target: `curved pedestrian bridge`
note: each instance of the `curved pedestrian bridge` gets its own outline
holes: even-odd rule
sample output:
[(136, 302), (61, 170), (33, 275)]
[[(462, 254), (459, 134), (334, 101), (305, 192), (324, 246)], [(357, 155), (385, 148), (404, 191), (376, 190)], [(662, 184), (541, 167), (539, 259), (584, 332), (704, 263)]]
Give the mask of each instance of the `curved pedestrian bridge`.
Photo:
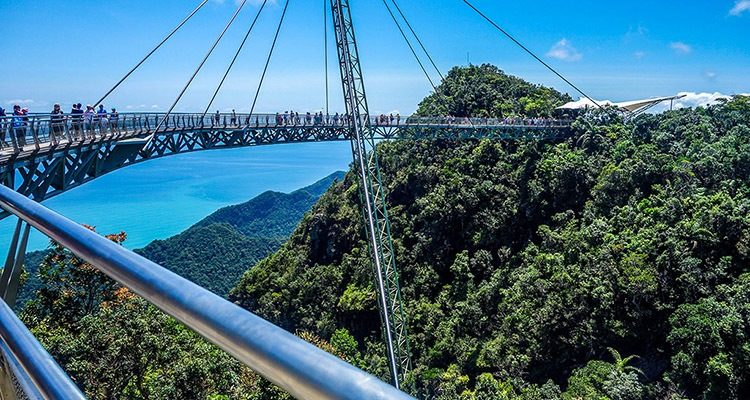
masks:
[[(38, 202), (125, 166), (155, 158), (201, 150), (275, 144), (350, 140), (350, 129), (347, 115), (324, 116), (269, 114), (190, 114), (126, 113), (99, 117), (34, 115), (0, 118), (1, 143), (0, 156), (0, 177), (2, 184)], [(396, 139), (421, 140), (446, 139), (554, 140), (568, 137), (570, 130), (570, 121), (551, 119), (499, 119), (436, 117), (398, 117), (380, 115), (361, 122), (369, 127), (368, 132), (377, 139), (386, 140)]]

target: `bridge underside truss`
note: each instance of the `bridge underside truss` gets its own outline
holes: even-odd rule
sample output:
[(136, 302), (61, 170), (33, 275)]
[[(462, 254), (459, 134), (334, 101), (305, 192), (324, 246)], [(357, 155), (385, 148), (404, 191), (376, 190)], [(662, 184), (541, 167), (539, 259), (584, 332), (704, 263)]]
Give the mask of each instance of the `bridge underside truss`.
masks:
[[(98, 137), (78, 142), (47, 146), (14, 154), (0, 154), (0, 179), (3, 185), (37, 201), (42, 201), (121, 168), (152, 159), (197, 151), (276, 144), (336, 141), (350, 141), (350, 128), (342, 126), (338, 127), (283, 126), (277, 127), (221, 129), (177, 129), (158, 133), (149, 141), (147, 132)], [(508, 126), (496, 127), (418, 126), (374, 126), (370, 129), (376, 140), (460, 140), (483, 139), (506, 140), (559, 140), (569, 136), (569, 128), (536, 128)]]

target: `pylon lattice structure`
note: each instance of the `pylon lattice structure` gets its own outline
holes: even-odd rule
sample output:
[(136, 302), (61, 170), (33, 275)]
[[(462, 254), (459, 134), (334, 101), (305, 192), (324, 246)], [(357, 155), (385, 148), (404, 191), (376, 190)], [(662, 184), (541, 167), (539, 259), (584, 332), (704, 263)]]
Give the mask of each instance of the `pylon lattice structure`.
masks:
[(351, 142), (355, 168), (359, 176), (360, 193), (365, 221), (365, 227), (374, 269), (384, 333), (393, 385), (399, 388), (411, 366), (407, 328), (407, 322), (400, 295), (399, 279), (396, 264), (386, 203), (386, 193), (380, 174), (375, 140), (373, 136), (363, 78), (351, 15), (349, 0), (331, 0), (336, 41), (346, 109), (350, 116)]

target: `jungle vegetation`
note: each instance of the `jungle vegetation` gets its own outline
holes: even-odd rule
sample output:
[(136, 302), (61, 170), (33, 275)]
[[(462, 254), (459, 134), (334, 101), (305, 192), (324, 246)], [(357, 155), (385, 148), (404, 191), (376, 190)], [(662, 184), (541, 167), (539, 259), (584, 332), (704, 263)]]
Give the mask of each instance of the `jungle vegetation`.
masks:
[[(441, 399), (738, 399), (750, 396), (750, 216), (750, 100), (744, 96), (719, 105), (647, 115), (627, 123), (607, 110), (578, 118), (570, 138), (562, 142), (518, 141), (423, 141), (383, 143), (378, 149), (387, 193), (403, 298), (410, 321), (409, 330), (414, 369), (411, 379), (418, 395)], [(343, 328), (356, 339), (358, 365), (387, 378), (374, 285), (358, 205), (356, 177), (351, 174), (322, 197), (282, 249), (247, 272), (230, 297), (245, 307), (290, 330), (308, 330), (328, 339)], [(507, 113), (502, 89), (493, 101), (465, 95), (461, 81), (517, 82), (490, 66), (454, 69), (438, 90), (463, 105), (448, 113), (497, 116)], [(428, 113), (441, 105), (434, 95), (420, 104), (420, 112)], [(565, 99), (551, 95), (542, 115)]]
[[(535, 400), (744, 399), (750, 392), (750, 98), (739, 96), (716, 105), (641, 116), (627, 123), (608, 109), (579, 116), (568, 139), (560, 141), (395, 141), (378, 145), (409, 329), (413, 366), (407, 387), (422, 398), (445, 400), (516, 399)], [(59, 247), (40, 266), (41, 289), (22, 315), (27, 324), (92, 398), (208, 398), (275, 399), (287, 396), (152, 307), (100, 275)], [(356, 175), (350, 172), (320, 198), (281, 248), (246, 271), (230, 294), (230, 300), (384, 379), (388, 376), (367, 244), (364, 240)], [(567, 96), (524, 82), (488, 65), (453, 69), (437, 91), (446, 97), (431, 96), (421, 103), (419, 112), (486, 116), (549, 115)], [(467, 83), (480, 81), (494, 89), (467, 96)]]

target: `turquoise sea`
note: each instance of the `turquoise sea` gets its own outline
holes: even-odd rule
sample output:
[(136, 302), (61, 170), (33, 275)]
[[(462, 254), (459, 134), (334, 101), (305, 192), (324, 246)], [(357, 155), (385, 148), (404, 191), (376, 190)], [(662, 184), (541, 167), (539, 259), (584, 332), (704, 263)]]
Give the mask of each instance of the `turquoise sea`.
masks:
[[(44, 202), (46, 206), (79, 223), (95, 226), (98, 232), (103, 234), (124, 231), (129, 235), (125, 245), (130, 249), (143, 247), (154, 239), (164, 239), (182, 231), (219, 208), (246, 201), (267, 190), (289, 192), (308, 185), (338, 170), (346, 170), (351, 162), (351, 148), (348, 142), (289, 144), (205, 151), (168, 157), (150, 161), (116, 171)], [(0, 221), (0, 254), (6, 256), (16, 220), (13, 216)], [(28, 251), (47, 248), (49, 241), (40, 233), (32, 230)]]

